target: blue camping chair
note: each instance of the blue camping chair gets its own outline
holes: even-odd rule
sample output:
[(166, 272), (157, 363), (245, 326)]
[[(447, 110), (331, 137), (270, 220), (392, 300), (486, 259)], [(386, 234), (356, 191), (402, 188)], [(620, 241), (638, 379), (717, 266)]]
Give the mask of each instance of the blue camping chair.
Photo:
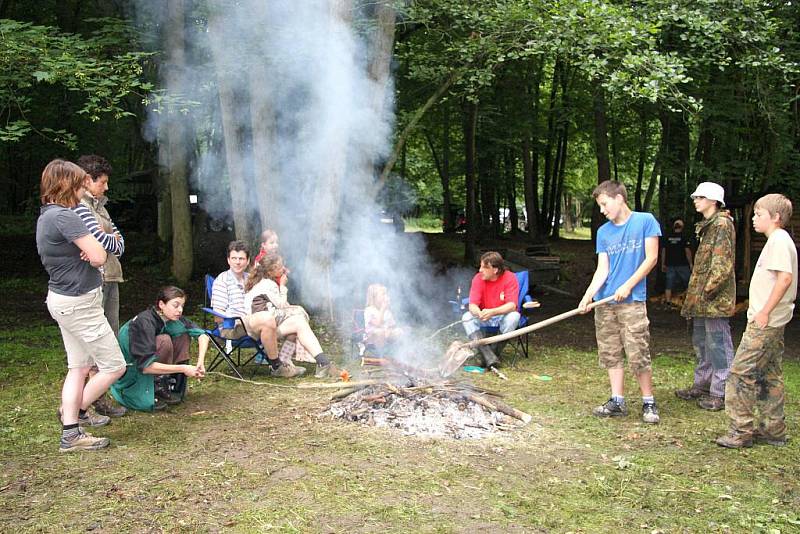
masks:
[[(517, 329), (521, 328), (527, 325), (529, 321), (523, 306), (526, 302), (531, 302), (534, 300), (529, 294), (529, 271), (514, 272), (517, 279), (519, 290), (517, 301), (517, 310), (520, 314), (520, 319)], [(517, 356), (520, 352), (525, 358), (529, 358), (529, 332), (512, 340), (512, 345), (514, 348), (514, 357), (512, 361), (512, 365), (516, 362)], [(469, 297), (465, 297), (458, 301), (449, 301), (454, 314), (461, 317), (468, 308), (469, 301)], [(485, 326), (481, 326), (481, 331), (485, 337), (489, 337), (499, 334), (499, 327)]]
[[(222, 335), (220, 328), (233, 329), (236, 325), (237, 321), (244, 326), (241, 317), (228, 317), (212, 309), (210, 304), (215, 277), (205, 274), (206, 306), (201, 309), (206, 313), (222, 319), (221, 323), (214, 323), (213, 329), (204, 329), (209, 336), (212, 344), (218, 352), (206, 370), (211, 371), (224, 362), (239, 378), (243, 378), (240, 369), (259, 356), (266, 361), (266, 355), (259, 341), (247, 335), (236, 338), (228, 338)], [(254, 353), (246, 358), (242, 358), (241, 349), (254, 349)]]

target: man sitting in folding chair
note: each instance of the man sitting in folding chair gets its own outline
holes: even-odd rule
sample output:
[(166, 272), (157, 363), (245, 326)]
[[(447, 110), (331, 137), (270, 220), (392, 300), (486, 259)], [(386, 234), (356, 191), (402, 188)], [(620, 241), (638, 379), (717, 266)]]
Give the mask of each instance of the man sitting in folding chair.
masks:
[[(506, 270), (502, 256), (498, 252), (490, 251), (482, 254), (479, 271), (474, 277), (471, 284), (468, 310), (462, 317), (464, 328), (470, 340), (482, 338), (481, 326), (498, 328), (500, 334), (515, 331), (520, 321), (520, 314), (517, 310), (519, 290), (517, 278), (511, 271)], [(503, 343), (494, 350), (488, 345), (480, 346), (479, 350), (486, 368), (497, 367), (499, 363), (498, 354), (502, 353)]]
[[(233, 241), (229, 244), (227, 261), (230, 269), (220, 274), (214, 281), (211, 299), (211, 309), (225, 316), (241, 318), (233, 328), (219, 327), (222, 337), (228, 339), (237, 339), (246, 335), (260, 341), (265, 351), (274, 376), (289, 378), (302, 375), (304, 369), (281, 363), (279, 358), (275, 315), (266, 311), (250, 314), (245, 310), (244, 295), (244, 286), (247, 275), (246, 270), (249, 264), (249, 254), (247, 244), (242, 241)], [(223, 323), (222, 318), (215, 316), (215, 322)]]

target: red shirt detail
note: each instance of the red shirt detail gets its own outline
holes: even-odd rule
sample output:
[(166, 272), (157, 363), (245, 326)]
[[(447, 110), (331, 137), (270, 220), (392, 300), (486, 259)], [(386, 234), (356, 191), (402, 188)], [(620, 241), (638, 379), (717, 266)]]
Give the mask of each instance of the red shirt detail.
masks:
[(510, 271), (506, 270), (496, 281), (484, 281), (479, 273), (474, 276), (471, 285), (469, 299), (470, 304), (476, 304), (481, 310), (485, 309), (496, 308), (508, 302), (512, 302), (516, 305), (518, 304), (519, 288), (518, 282), (516, 276)]

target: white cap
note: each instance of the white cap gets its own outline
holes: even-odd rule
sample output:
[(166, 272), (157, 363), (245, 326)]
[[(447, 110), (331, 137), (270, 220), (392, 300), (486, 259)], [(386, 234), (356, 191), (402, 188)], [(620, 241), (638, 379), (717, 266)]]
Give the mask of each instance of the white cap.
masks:
[(722, 207), (725, 207), (724, 196), (724, 188), (718, 184), (711, 182), (701, 182), (697, 187), (695, 191), (690, 195), (692, 198), (699, 197), (704, 197), (708, 199), (720, 202)]

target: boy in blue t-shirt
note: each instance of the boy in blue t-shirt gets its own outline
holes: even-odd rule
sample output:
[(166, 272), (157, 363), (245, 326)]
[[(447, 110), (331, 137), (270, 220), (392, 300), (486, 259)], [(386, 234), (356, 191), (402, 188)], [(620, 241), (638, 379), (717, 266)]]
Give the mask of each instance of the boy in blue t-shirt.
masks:
[(660, 226), (651, 213), (632, 212), (628, 206), (625, 185), (609, 180), (598, 185), (592, 193), (603, 214), (610, 221), (598, 228), (596, 249), (598, 262), (594, 276), (578, 307), (588, 313), (593, 297), (599, 300), (613, 295), (616, 302), (595, 308), (595, 323), (600, 367), (607, 369), (611, 387), (611, 398), (604, 404), (594, 409), (593, 414), (599, 417), (615, 417), (628, 415), (628, 410), (624, 396), (624, 361), (626, 354), (630, 366), (638, 381), (642, 395), (642, 420), (647, 423), (659, 423), (659, 416), (652, 390), (652, 373), (649, 344), (649, 323), (646, 306), (646, 276), (657, 263), (659, 247)]

